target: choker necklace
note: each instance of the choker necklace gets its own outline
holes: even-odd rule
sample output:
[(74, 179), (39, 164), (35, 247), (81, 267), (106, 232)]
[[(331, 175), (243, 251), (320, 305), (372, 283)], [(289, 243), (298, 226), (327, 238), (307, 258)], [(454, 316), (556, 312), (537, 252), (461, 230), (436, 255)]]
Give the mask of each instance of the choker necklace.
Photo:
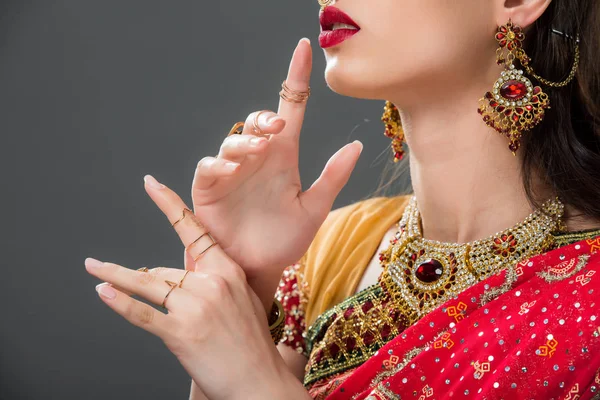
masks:
[(420, 214), (417, 205), (416, 197), (413, 195), (398, 225), (399, 229), (387, 250), (380, 253), (379, 259), (384, 269), (378, 280), (385, 291), (408, 319), (411, 324), (438, 306), (474, 284), (518, 262), (551, 249), (554, 245), (553, 233), (564, 230), (562, 222), (564, 206), (558, 198), (547, 201), (524, 220), (512, 227), (485, 239), (463, 244), (447, 243), (424, 239), (422, 235)]

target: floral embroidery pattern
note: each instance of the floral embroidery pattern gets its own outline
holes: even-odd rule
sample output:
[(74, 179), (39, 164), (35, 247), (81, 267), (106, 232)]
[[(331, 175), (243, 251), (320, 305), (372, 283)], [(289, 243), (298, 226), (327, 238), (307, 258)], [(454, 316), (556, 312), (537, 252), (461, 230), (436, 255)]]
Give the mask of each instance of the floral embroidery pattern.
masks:
[(306, 304), (308, 297), (308, 286), (304, 279), (301, 264), (297, 263), (287, 267), (284, 271), (275, 296), (281, 303), (286, 314), (283, 337), (280, 343), (283, 343), (295, 349), (298, 353), (307, 355), (304, 337), (306, 329), (305, 322), (305, 314)]

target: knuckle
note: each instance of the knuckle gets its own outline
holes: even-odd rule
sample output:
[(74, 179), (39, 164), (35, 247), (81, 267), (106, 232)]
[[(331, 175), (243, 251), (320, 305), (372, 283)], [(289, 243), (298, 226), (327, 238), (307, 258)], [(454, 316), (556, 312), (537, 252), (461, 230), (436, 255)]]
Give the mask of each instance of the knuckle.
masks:
[(152, 272), (155, 270), (151, 270), (147, 272), (145, 272), (139, 271), (136, 277), (138, 283), (142, 285), (147, 285), (154, 282), (156, 277), (155, 273)]
[(134, 325), (139, 326), (147, 325), (152, 323), (154, 319), (154, 309), (149, 306), (145, 304), (136, 302), (133, 298), (129, 298), (127, 305), (124, 311), (124, 317), (132, 322)]
[(210, 275), (207, 279), (208, 284), (210, 288), (216, 297), (221, 298), (228, 293), (229, 289), (228, 286), (228, 282), (222, 276), (218, 275)]
[(209, 168), (212, 163), (214, 163), (215, 158), (213, 157), (204, 157), (198, 162), (197, 167), (199, 169), (203, 170)]
[(130, 320), (134, 320), (135, 314), (135, 305), (136, 307), (135, 301), (131, 298), (129, 298), (125, 307), (123, 314), (126, 319)]
[(233, 135), (226, 138), (221, 145), (221, 152), (225, 152), (234, 149), (238, 148), (240, 143), (240, 138), (242, 138), (242, 135)]
[(187, 275), (182, 285), (182, 287), (186, 288), (193, 289), (197, 287), (199, 282), (199, 273), (195, 271), (190, 271)]
[[(245, 127), (250, 126), (251, 126), (256, 115), (259, 111), (256, 111), (249, 114), (246, 119), (246, 123)], [(249, 124), (251, 125), (248, 125)]]
[(141, 305), (141, 306), (136, 307), (135, 317), (139, 325), (147, 325), (152, 323), (154, 319), (154, 309), (149, 306), (145, 305)]
[(244, 283), (247, 279), (247, 277), (245, 273), (242, 268), (236, 267), (235, 269), (234, 267), (231, 273), (232, 277), (236, 282), (240, 281), (244, 281)]

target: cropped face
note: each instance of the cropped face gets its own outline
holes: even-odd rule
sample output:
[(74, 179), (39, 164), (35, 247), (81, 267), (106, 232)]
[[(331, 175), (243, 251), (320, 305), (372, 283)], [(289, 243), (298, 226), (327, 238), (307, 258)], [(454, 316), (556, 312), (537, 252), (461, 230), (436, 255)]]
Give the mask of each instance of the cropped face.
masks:
[[(346, 14), (359, 28), (358, 32), (341, 41), (330, 38), (324, 49), (327, 64), (325, 75), (327, 83), (332, 90), (340, 94), (353, 97), (384, 100), (418, 98), (422, 93), (450, 96), (474, 79), (492, 79), (498, 68), (495, 62), (496, 42), (494, 36), (497, 26), (495, 19), (493, 1), (470, 0), (338, 0), (329, 5)], [(334, 12), (328, 12), (328, 22), (342, 18)], [(332, 28), (322, 26), (322, 30)]]

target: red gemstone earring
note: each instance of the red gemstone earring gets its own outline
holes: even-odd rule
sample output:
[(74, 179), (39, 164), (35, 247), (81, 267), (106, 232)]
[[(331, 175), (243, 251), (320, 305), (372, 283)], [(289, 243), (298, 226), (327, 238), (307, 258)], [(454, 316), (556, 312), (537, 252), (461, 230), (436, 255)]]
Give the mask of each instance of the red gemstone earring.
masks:
[(381, 119), (385, 126), (384, 135), (392, 140), (391, 146), (394, 157), (394, 163), (400, 161), (404, 155), (403, 143), (404, 139), (404, 134), (398, 109), (394, 104), (387, 100), (384, 107), (384, 112)]
[(540, 82), (552, 87), (559, 87), (566, 86), (573, 78), (578, 65), (579, 55), (578, 38), (576, 39), (575, 56), (575, 61), (568, 78), (561, 82), (551, 82), (535, 74), (529, 64), (531, 60), (526, 54), (522, 46), (525, 36), (521, 27), (514, 25), (509, 18), (508, 24), (498, 27), (495, 37), (499, 45), (496, 53), (498, 66), (504, 64), (505, 70), (501, 73), (501, 77), (495, 82), (493, 90), (480, 99), (480, 106), (478, 110), (486, 124), (509, 139), (509, 149), (514, 155), (519, 148), (521, 138), (524, 132), (530, 130), (542, 121), (546, 109), (550, 108), (549, 96), (538, 86), (534, 86), (530, 79), (524, 76), (524, 71), (516, 68), (514, 63), (517, 59), (525, 71)]

